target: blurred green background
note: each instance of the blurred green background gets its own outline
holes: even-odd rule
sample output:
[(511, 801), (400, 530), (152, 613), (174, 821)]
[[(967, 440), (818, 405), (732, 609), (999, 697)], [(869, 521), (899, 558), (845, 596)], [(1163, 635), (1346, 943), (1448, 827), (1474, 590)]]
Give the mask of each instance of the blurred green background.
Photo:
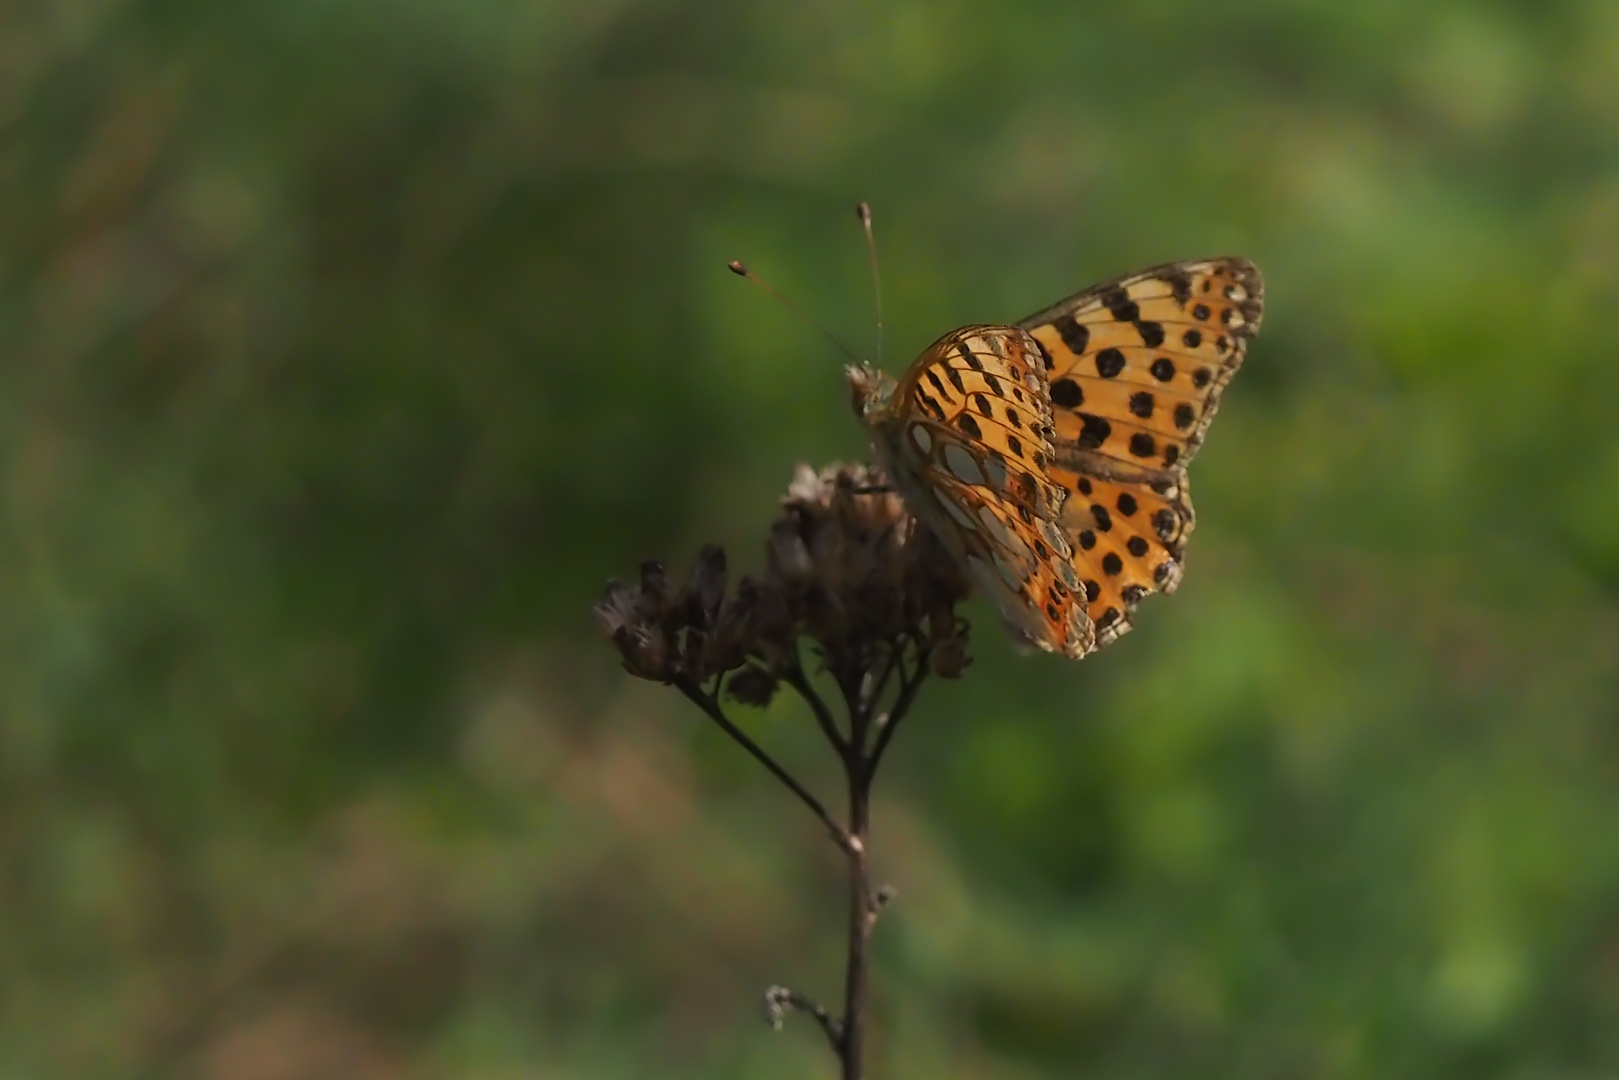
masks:
[[(876, 804), (876, 870), (901, 893), (876, 935), (874, 1078), (1619, 1077), (1619, 6), (1608, 0), (1507, 3), (885, 2), (12, 0), (0, 16), (0, 1075), (23, 1078), (825, 1078), (833, 1068), (809, 1023), (770, 1034), (758, 998), (774, 980), (832, 999), (841, 976), (842, 866), (807, 815), (673, 693), (625, 678), (587, 614), (606, 578), (722, 540), (741, 571), (761, 565), (763, 529), (794, 465), (863, 454), (834, 352), (723, 265), (739, 256), (864, 350), (872, 336), (869, 276), (852, 204), (873, 202), (884, 266), (890, 371), (954, 325), (1015, 319), (1097, 279), (1170, 258), (1243, 253), (1268, 276), (1268, 319), (1192, 473), (1200, 521), (1181, 592), (1143, 605), (1134, 634), (1082, 664), (1015, 655), (982, 607), (969, 677), (929, 689), (894, 747)], [(743, 721), (829, 795), (837, 776), (806, 715), (789, 698)]]

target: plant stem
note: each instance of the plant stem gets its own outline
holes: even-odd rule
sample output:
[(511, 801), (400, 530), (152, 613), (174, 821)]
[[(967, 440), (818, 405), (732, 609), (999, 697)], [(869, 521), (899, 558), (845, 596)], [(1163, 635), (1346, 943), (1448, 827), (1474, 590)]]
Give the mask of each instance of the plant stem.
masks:
[[(849, 717), (848, 737), (842, 737), (824, 701), (801, 668), (794, 665), (783, 676), (783, 681), (802, 695), (843, 764), (847, 782), (848, 824), (838, 824), (814, 795), (726, 717), (719, 704), (717, 688), (712, 693), (680, 677), (673, 683), (818, 817), (847, 856), (849, 868), (849, 915), (843, 1016), (836, 1020), (810, 999), (782, 987), (773, 987), (766, 999), (775, 1009), (784, 1006), (811, 1014), (821, 1026), (840, 1061), (842, 1080), (862, 1080), (868, 994), (869, 945), (879, 906), (872, 887), (869, 857), (870, 795), (878, 764), (899, 722), (910, 709), (927, 672), (925, 657), (918, 655), (914, 672), (907, 671), (902, 643), (895, 643), (896, 651), (875, 682), (852, 670), (837, 673)], [(900, 685), (893, 705), (884, 715), (876, 713), (890, 676), (897, 674)]]
[(838, 845), (846, 851), (850, 850), (851, 840), (846, 830), (834, 820), (818, 799), (725, 716), (716, 699), (688, 680), (677, 679), (673, 684), (690, 700), (705, 712), (729, 736), (740, 745), (775, 777), (795, 794), (825, 825)]
[(852, 754), (849, 774), (850, 817), (848, 829), (851, 841), (847, 849), (850, 867), (849, 921), (846, 970), (845, 1001), (840, 1050), (843, 1080), (860, 1080), (862, 1073), (867, 991), (867, 954), (870, 935), (874, 920), (867, 841), (869, 829), (869, 775), (858, 755)]

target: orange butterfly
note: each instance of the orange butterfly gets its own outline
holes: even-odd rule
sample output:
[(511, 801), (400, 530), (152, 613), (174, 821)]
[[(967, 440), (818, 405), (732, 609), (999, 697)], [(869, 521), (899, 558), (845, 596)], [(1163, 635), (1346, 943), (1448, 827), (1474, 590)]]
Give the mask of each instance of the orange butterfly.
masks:
[(847, 369), (856, 411), (869, 428), (878, 458), (912, 512), (935, 530), (1000, 612), (1010, 634), (1027, 644), (1078, 658), (1126, 633), (1136, 604), (1150, 592), (1172, 592), (1180, 581), (1184, 546), (1195, 522), (1185, 474), (1218, 405), (1220, 391), (1235, 372), (1262, 318), (1263, 286), (1259, 270), (1243, 258), (1223, 258), (1161, 265), (1093, 287), (1011, 326), (969, 326), (950, 332), (923, 352), (897, 383), (865, 364)]

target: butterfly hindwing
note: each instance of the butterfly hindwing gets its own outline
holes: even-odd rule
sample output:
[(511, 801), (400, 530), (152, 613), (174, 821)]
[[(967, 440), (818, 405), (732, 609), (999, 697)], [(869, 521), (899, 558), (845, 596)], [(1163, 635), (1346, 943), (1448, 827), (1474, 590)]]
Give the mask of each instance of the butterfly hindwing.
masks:
[(969, 485), (952, 475), (932, 477), (925, 497), (915, 501), (919, 513), (961, 559), (976, 587), (996, 605), (1010, 634), (1024, 643), (1075, 657), (1082, 656), (1094, 646), (1094, 635), (1087, 612), (1088, 603), (1074, 564), (1072, 550), (1062, 530), (1049, 520), (1031, 519), (988, 488)]
[(1072, 542), (1075, 567), (1088, 601), (1088, 614), (1097, 629), (1098, 645), (1106, 644), (1128, 631), (1135, 606), (1150, 592), (1173, 592), (1181, 579), (1184, 544), (1196, 521), (1191, 507), (1180, 489), (1180, 478), (1166, 473), (1129, 480), (1085, 475), (1060, 461), (1050, 472), (1051, 479), (1071, 490), (1058, 522)]

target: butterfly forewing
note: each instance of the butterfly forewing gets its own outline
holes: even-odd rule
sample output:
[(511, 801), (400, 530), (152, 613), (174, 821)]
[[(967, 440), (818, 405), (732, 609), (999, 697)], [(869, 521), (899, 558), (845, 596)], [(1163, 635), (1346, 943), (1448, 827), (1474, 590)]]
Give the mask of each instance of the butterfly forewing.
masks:
[(1042, 359), (1032, 339), (1015, 328), (976, 326), (953, 331), (926, 350), (901, 380), (886, 408), (869, 420), (879, 435), (877, 445), (914, 513), (929, 524), (964, 563), (975, 582), (999, 608), (1010, 631), (1033, 645), (1077, 657), (1092, 648), (1092, 635), (1068, 537), (1056, 523), (1067, 494), (1046, 476), (1053, 459), (1051, 410)]
[(1166, 469), (1182, 466), (1195, 454), (1218, 404), (1220, 390), (1242, 362), (1247, 340), (1257, 331), (1262, 314), (1263, 286), (1258, 270), (1244, 259), (1225, 259), (1167, 264), (1094, 287), (1018, 323), (1036, 338), (1049, 361), (1048, 378), (1059, 440), (1129, 465)]

